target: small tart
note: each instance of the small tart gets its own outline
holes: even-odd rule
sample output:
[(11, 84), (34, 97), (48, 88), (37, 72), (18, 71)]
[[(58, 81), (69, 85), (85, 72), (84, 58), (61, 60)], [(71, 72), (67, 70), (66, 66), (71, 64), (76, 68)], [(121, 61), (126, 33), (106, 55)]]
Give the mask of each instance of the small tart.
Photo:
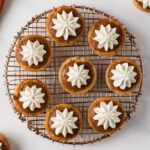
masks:
[[(72, 94), (82, 94), (87, 92), (91, 90), (94, 86), (96, 82), (97, 78), (97, 72), (95, 67), (87, 58), (81, 57), (73, 57), (68, 59), (62, 64), (62, 65), (59, 71), (59, 81), (61, 85), (64, 89), (66, 91)], [(69, 68), (74, 66), (76, 63), (79, 66), (84, 65), (84, 68), (87, 72), (88, 70), (88, 77), (86, 81), (86, 84), (82, 85), (81, 88), (79, 88), (76, 86), (72, 86), (71, 82), (69, 81), (68, 80), (69, 76), (68, 75), (70, 69)]]
[[(85, 22), (80, 12), (72, 6), (62, 6), (57, 8), (56, 7), (53, 11), (52, 10), (49, 14), (46, 21), (46, 30), (50, 38), (55, 42), (62, 46), (72, 45), (81, 38), (82, 35), (85, 29)], [(62, 36), (58, 37), (56, 35), (57, 32), (56, 29), (54, 29), (55, 24), (54, 24), (53, 20), (55, 19), (56, 21), (57, 17), (57, 14), (62, 15), (62, 13), (66, 13), (67, 14), (72, 13), (73, 15), (73, 17), (78, 17), (78, 20), (75, 22), (77, 23), (76, 25), (75, 34), (74, 32), (71, 36), (70, 34), (67, 40)], [(60, 36), (62, 32), (61, 30), (60, 32), (58, 32)]]
[[(80, 113), (76, 108), (71, 105), (67, 104), (61, 104), (54, 106), (48, 111), (50, 112), (47, 112), (45, 120), (45, 128), (48, 135), (52, 140), (60, 142), (66, 142), (76, 137), (79, 133), (81, 129), (82, 125), (82, 118)], [(67, 132), (66, 136), (62, 136), (64, 135), (61, 133), (57, 135), (56, 136), (55, 128), (52, 128), (53, 123), (54, 123), (52, 118), (56, 117), (56, 111), (64, 112), (65, 109), (69, 110), (67, 111), (69, 112), (73, 111), (73, 117), (77, 118), (75, 120), (75, 126), (77, 127), (72, 130), (72, 134), (68, 133)]]
[[(125, 31), (122, 25), (117, 21), (109, 18), (110, 19), (101, 19), (93, 23), (90, 28), (88, 35), (88, 42), (90, 47), (93, 51), (96, 54), (100, 56), (106, 57), (110, 57), (115, 55), (120, 52), (120, 51), (124, 49), (123, 48), (125, 43), (126, 35)], [(96, 36), (97, 36), (96, 32), (100, 32), (101, 31), (101, 27), (106, 28), (108, 28), (108, 25), (110, 29), (111, 27), (111, 30), (116, 30), (115, 37), (116, 35), (114, 46), (113, 44), (113, 48), (108, 48), (108, 50), (107, 51), (104, 47), (100, 48), (99, 47), (99, 42), (95, 40)], [(105, 32), (106, 34), (106, 31), (102, 31)], [(110, 32), (109, 30), (108, 32)]]
[(10, 146), (8, 141), (6, 137), (4, 135), (0, 134), (0, 150), (10, 150)]
[[(93, 101), (90, 105), (88, 109), (88, 121), (91, 127), (97, 132), (101, 134), (109, 135), (118, 130), (121, 128), (124, 122), (124, 114), (125, 116), (122, 104), (117, 100), (113, 98), (109, 97), (101, 97), (103, 98), (99, 98)], [(115, 127), (113, 128), (109, 126), (108, 126), (107, 130), (106, 128), (105, 130), (103, 125), (98, 125), (98, 120), (94, 119), (94, 118), (96, 115), (95, 108), (100, 108), (101, 105), (100, 105), (102, 102), (106, 104), (107, 106), (110, 102), (114, 105), (112, 106), (117, 106), (117, 111), (119, 114), (118, 118), (119, 120), (115, 125)]]
[[(30, 35), (23, 37), (18, 43), (18, 45), (16, 47), (16, 52), (15, 50), (16, 56), (16, 60), (20, 66), (28, 71), (35, 72), (39, 71), (46, 68), (50, 63), (52, 59), (53, 51), (53, 49), (49, 42), (43, 37), (39, 35)], [(27, 48), (26, 48), (23, 50), (23, 47), (27, 46), (27, 45), (28, 41), (30, 45), (35, 44), (35, 42), (38, 42), (38, 46), (39, 46), (37, 49), (41, 48), (42, 45), (43, 47), (44, 54), (42, 51), (43, 55), (42, 53), (43, 56), (41, 57), (39, 62), (35, 65), (34, 63), (31, 65), (30, 66), (27, 60), (23, 60), (23, 51), (27, 51)], [(29, 54), (28, 57), (30, 57)], [(41, 56), (41, 54), (39, 55)]]
[[(118, 94), (124, 95), (129, 94), (133, 92), (134, 92), (141, 82), (142, 78), (142, 74), (140, 69), (139, 67), (134, 60), (129, 59), (125, 58), (122, 58), (115, 60), (109, 65), (108, 65), (105, 76), (106, 80), (106, 82), (109, 88), (114, 92)], [(135, 68), (133, 70), (136, 75), (135, 77), (134, 75), (134, 79), (137, 81), (130, 84), (132, 85), (129, 87), (124, 88), (126, 89), (122, 89), (119, 87), (115, 87), (113, 83), (114, 83), (114, 80), (111, 79), (113, 75), (112, 70), (115, 70), (117, 65), (120, 64), (122, 65), (123, 64), (126, 63), (129, 65), (127, 66), (131, 66)]]
[(150, 10), (150, 7), (144, 8), (143, 5), (142, 1), (137, 0), (133, 0), (134, 3), (136, 7), (144, 12), (148, 12), (149, 14)]
[[(44, 112), (48, 105), (50, 100), (50, 94), (47, 85), (40, 81), (41, 80), (33, 79), (25, 79), (27, 80), (23, 80), (16, 88), (14, 92), (13, 99), (13, 103), (17, 111), (22, 114), (28, 116), (35, 116), (39, 115), (43, 112)], [(29, 98), (28, 98), (30, 95), (26, 95), (25, 94), (25, 92), (22, 94), (20, 93), (24, 91), (27, 87), (31, 89), (34, 87), (36, 87), (38, 91), (34, 91), (35, 94), (36, 92), (36, 95), (32, 95), (33, 96), (36, 97), (35, 99), (34, 102), (35, 108), (32, 110), (29, 106), (31, 106), (31, 103), (33, 99), (31, 101), (31, 97)], [(30, 101), (30, 105), (28, 104), (29, 105), (28, 107), (24, 107), (25, 102), (27, 102), (27, 100)], [(40, 94), (44, 94), (42, 96), (42, 102), (41, 102), (37, 104), (37, 98), (38, 98), (38, 101), (41, 101), (40, 97), (37, 96), (42, 95)], [(28, 100), (24, 98), (24, 102), (21, 99), (22, 95), (24, 95), (27, 96)], [(26, 92), (29, 93), (29, 91)], [(36, 101), (36, 106), (35, 104)], [(33, 93), (32, 91), (31, 93)], [(33, 103), (32, 104), (33, 106)]]

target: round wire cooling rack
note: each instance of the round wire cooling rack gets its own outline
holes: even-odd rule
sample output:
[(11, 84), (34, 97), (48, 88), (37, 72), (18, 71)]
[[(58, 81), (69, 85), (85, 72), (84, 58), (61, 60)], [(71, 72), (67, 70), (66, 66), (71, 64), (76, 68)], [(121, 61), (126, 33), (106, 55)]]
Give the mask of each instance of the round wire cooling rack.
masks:
[[(75, 6), (82, 14), (86, 22), (85, 31), (81, 39), (72, 46), (68, 46), (62, 47), (51, 41), (48, 36), (45, 29), (45, 23), (47, 15), (51, 10), (45, 12), (32, 18), (32, 20), (25, 25), (17, 34), (8, 54), (5, 68), (5, 73), (7, 92), (14, 110), (18, 115), (20, 120), (27, 123), (27, 127), (38, 135), (50, 139), (45, 131), (44, 124), (45, 115), (48, 110), (53, 106), (60, 103), (68, 103), (73, 105), (77, 107), (80, 111), (82, 115), (83, 121), (83, 127), (79, 135), (74, 139), (66, 143), (69, 144), (83, 144), (92, 143), (98, 141), (110, 136), (106, 135), (98, 134), (89, 126), (87, 119), (87, 110), (90, 103), (95, 99), (99, 97), (106, 96), (110, 96), (116, 98), (123, 104), (126, 114), (125, 121), (129, 120), (132, 112), (135, 111), (137, 103), (139, 97), (142, 93), (142, 82), (135, 92), (129, 95), (124, 96), (118, 95), (110, 91), (107, 86), (105, 80), (105, 73), (107, 65), (110, 64), (111, 61), (121, 57), (125, 57), (129, 58), (134, 59), (139, 66), (143, 73), (143, 65), (142, 58), (140, 54), (140, 50), (137, 46), (135, 37), (126, 29), (126, 37), (127, 37), (124, 49), (120, 53), (115, 56), (108, 58), (102, 58), (94, 54), (90, 49), (88, 45), (87, 38), (87, 34), (89, 30), (90, 25), (95, 21), (101, 18), (114, 18), (107, 14), (102, 11), (91, 8), (84, 6)], [(85, 94), (81, 95), (72, 95), (64, 91), (61, 87), (58, 80), (58, 72), (61, 65), (66, 59), (73, 56), (82, 56), (86, 57), (93, 62), (97, 69), (98, 75), (97, 83), (93, 89), (89, 92)], [(51, 101), (47, 109), (44, 113), (39, 116), (35, 117), (28, 117), (21, 114), (16, 111), (14, 107), (12, 102), (14, 89), (22, 80), (32, 78), (38, 79), (47, 84), (50, 90), (51, 94)], [(32, 72), (28, 72), (21, 68), (16, 61), (15, 56), (15, 46), (22, 37), (32, 34), (37, 34), (42, 36), (46, 38), (51, 44), (54, 48), (54, 56), (51, 65), (44, 70), (36, 73)]]

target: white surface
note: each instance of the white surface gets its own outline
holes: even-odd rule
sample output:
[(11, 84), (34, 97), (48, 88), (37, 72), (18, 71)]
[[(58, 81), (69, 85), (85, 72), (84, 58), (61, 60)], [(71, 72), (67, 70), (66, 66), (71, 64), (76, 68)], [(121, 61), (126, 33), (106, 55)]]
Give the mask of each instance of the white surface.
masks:
[(77, 4), (80, 4), (98, 8), (98, 9), (102, 9), (108, 13), (113, 15), (122, 21), (128, 28), (131, 31), (135, 34), (138, 40), (144, 56), (145, 64), (145, 87), (144, 85), (145, 92), (139, 103), (138, 109), (133, 115), (132, 119), (128, 122), (122, 130), (114, 135), (112, 137), (97, 143), (74, 147), (51, 142), (51, 141), (42, 138), (29, 131), (24, 123), (19, 120), (16, 114), (15, 115), (12, 108), (9, 103), (8, 98), (5, 94), (4, 78), (3, 78), (5, 58), (8, 52), (8, 50), (13, 40), (13, 37), (20, 28), (26, 24), (26, 22), (30, 20), (32, 16), (38, 14), (44, 10), (46, 10), (58, 5), (65, 4), (74, 4), (75, 0), (7, 0), (7, 4), (3, 13), (0, 17), (0, 77), (0, 132), (4, 134), (9, 137), (10, 143), (13, 150), (40, 150), (42, 149), (47, 150), (51, 149), (62, 150), (73, 150), (77, 149), (82, 150), (98, 150), (96, 149), (110, 150), (114, 149), (115, 150), (139, 150), (143, 149), (146, 150), (150, 149), (150, 101), (149, 97), (150, 81), (149, 79), (150, 75), (149, 67), (150, 61), (150, 15), (144, 13), (140, 11), (133, 5), (132, 0), (76, 0), (76, 5)]

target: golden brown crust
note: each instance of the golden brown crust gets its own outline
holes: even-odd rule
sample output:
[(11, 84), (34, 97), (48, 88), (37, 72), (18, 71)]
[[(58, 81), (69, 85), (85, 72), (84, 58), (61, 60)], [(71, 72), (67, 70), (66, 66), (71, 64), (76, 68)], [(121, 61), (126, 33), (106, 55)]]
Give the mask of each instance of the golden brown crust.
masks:
[(6, 137), (2, 134), (0, 134), (0, 141), (2, 144), (2, 148), (1, 146), (2, 150), (10, 150), (10, 146), (8, 141)]
[[(113, 133), (121, 128), (124, 122), (124, 118), (125, 116), (122, 104), (117, 100), (111, 97), (101, 97), (103, 98), (99, 98), (93, 101), (89, 107), (88, 110), (88, 121), (91, 127), (97, 132), (101, 134), (111, 135)], [(111, 101), (112, 101), (114, 105), (118, 105), (118, 109), (117, 110), (122, 113), (121, 114), (119, 117), (120, 121), (121, 120), (120, 122), (116, 124), (116, 128), (113, 128), (115, 129), (109, 127), (107, 130), (104, 130), (103, 126), (97, 126), (97, 122), (98, 123), (95, 119), (94, 121), (93, 118), (95, 115), (94, 109), (95, 107), (99, 107), (100, 106), (100, 102), (104, 102), (109, 103)]]
[[(49, 42), (43, 37), (39, 35), (29, 35), (27, 36), (26, 36), (21, 39), (16, 47), (16, 52), (15, 50), (16, 56), (16, 60), (20, 66), (28, 71), (35, 72), (39, 71), (46, 68), (51, 62), (53, 53), (53, 48), (50, 44), (50, 42)], [(38, 40), (40, 44), (44, 45), (44, 49), (46, 50), (46, 54), (43, 57), (43, 62), (39, 62), (38, 66), (34, 65), (34, 64), (31, 66), (29, 66), (27, 61), (22, 61), (22, 57), (23, 57), (20, 53), (22, 50), (21, 46), (26, 44), (28, 40), (32, 41), (33, 42), (37, 40)]]
[[(61, 85), (64, 89), (66, 91), (72, 94), (82, 94), (87, 92), (91, 90), (94, 86), (96, 82), (97, 78), (97, 72), (95, 67), (87, 58), (81, 57), (72, 57), (68, 59), (62, 64), (62, 65), (59, 71), (59, 81)], [(69, 66), (71, 66), (75, 63), (76, 63), (80, 65), (83, 64), (85, 65), (85, 69), (89, 69), (89, 74), (91, 78), (87, 80), (87, 85), (82, 85), (82, 87), (80, 89), (75, 86), (73, 87), (70, 82), (66, 81), (68, 80), (68, 76), (65, 74), (68, 72), (69, 68)]]
[[(57, 8), (56, 7), (53, 11), (52, 10), (49, 14), (46, 21), (46, 30), (50, 38), (55, 42), (62, 46), (72, 45), (81, 38), (82, 35), (85, 29), (85, 22), (80, 12), (76, 11), (78, 10), (72, 6), (62, 6)], [(67, 12), (68, 12), (72, 11), (74, 16), (79, 17), (78, 23), (82, 26), (81, 27), (76, 29), (77, 36), (69, 36), (69, 39), (68, 40), (64, 40), (64, 38), (62, 37), (59, 38), (55, 36), (56, 34), (56, 32), (53, 28), (52, 30), (52, 26), (54, 26), (53, 22), (52, 21), (53, 18), (56, 18), (57, 13), (62, 13), (63, 9), (64, 10)]]
[[(79, 133), (82, 127), (82, 118), (80, 113), (76, 108), (71, 105), (67, 104), (58, 104), (60, 105), (56, 105), (52, 107), (49, 111), (50, 112), (47, 112), (45, 119), (45, 123), (44, 123), (46, 131), (49, 136), (52, 140), (62, 142), (66, 142), (76, 137)], [(75, 134), (67, 134), (66, 139), (62, 134), (58, 135), (55, 134), (55, 130), (53, 128), (52, 129), (50, 125), (52, 124), (51, 117), (54, 117), (55, 115), (56, 110), (58, 110), (63, 111), (66, 107), (68, 110), (69, 111), (73, 111), (74, 113), (74, 117), (77, 117), (78, 119), (76, 123), (76, 124), (78, 127), (78, 128), (73, 130), (73, 133)]]
[[(33, 79), (25, 79), (27, 80), (23, 80), (16, 88), (14, 92), (13, 99), (13, 103), (15, 107), (18, 112), (27, 116), (35, 116), (39, 115), (43, 112), (44, 112), (48, 105), (50, 100), (50, 95), (47, 85), (40, 81), (41, 80)], [(32, 112), (29, 108), (25, 109), (24, 109), (22, 104), (19, 100), (20, 96), (20, 91), (22, 91), (26, 86), (33, 87), (31, 86), (36, 85), (36, 87), (41, 88), (42, 88), (42, 93), (45, 93), (44, 99), (45, 101), (45, 103), (41, 104), (41, 108), (37, 108), (33, 111)]]
[[(142, 75), (141, 71), (139, 67), (134, 60), (129, 59), (125, 58), (122, 58), (115, 60), (109, 65), (108, 65), (105, 76), (106, 80), (106, 82), (109, 88), (113, 91), (119, 94), (126, 95), (131, 93), (134, 92), (137, 87), (138, 87), (142, 80)], [(129, 65), (133, 65), (135, 67), (134, 70), (137, 74), (137, 76), (135, 78), (137, 82), (136, 83), (132, 83), (131, 88), (127, 88), (124, 90), (123, 90), (118, 87), (114, 87), (113, 84), (113, 80), (111, 80), (112, 73), (111, 72), (112, 69), (115, 69), (116, 65), (120, 63), (123, 64), (121, 63), (125, 63), (126, 61)]]
[[(88, 42), (90, 47), (93, 51), (96, 54), (100, 56), (106, 57), (110, 57), (115, 55), (120, 52), (120, 51), (124, 49), (123, 48), (125, 43), (126, 38), (126, 34), (124, 29), (122, 25), (117, 21), (109, 18), (110, 19), (101, 19), (93, 23), (90, 28), (88, 35)], [(95, 29), (99, 30), (100, 26), (102, 25), (106, 26), (106, 25), (110, 24), (112, 27), (116, 27), (117, 29), (117, 33), (121, 35), (117, 38), (119, 44), (114, 46), (114, 49), (112, 50), (109, 49), (107, 52), (103, 49), (105, 48), (99, 49), (98, 48), (98, 42), (94, 41), (93, 38), (93, 37), (97, 36), (95, 34)]]
[(143, 6), (142, 2), (141, 2), (137, 0), (133, 0), (134, 3), (136, 7), (144, 12), (145, 12), (149, 13), (150, 12), (150, 8), (143, 8)]

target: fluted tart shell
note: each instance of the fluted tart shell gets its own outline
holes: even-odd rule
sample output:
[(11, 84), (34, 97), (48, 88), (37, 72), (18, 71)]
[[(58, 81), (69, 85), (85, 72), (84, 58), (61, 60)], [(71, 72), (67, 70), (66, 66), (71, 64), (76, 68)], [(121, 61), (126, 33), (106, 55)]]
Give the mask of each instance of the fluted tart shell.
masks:
[[(46, 30), (50, 39), (62, 46), (65, 46), (72, 45), (80, 39), (85, 30), (85, 23), (84, 19), (81, 14), (77, 9), (72, 6), (60, 6), (62, 7), (55, 8), (51, 11), (49, 12), (46, 22)], [(75, 17), (79, 17), (79, 19), (77, 23), (78, 23), (82, 26), (78, 28), (77, 27), (76, 32), (75, 30), (77, 36), (69, 36), (68, 40), (65, 40), (64, 37), (56, 37), (56, 30), (53, 29), (54, 24), (52, 20), (53, 19), (57, 17), (57, 13), (61, 14), (64, 11), (68, 13), (72, 11), (74, 16)]]
[[(96, 68), (87, 58), (83, 57), (72, 57), (68, 59), (61, 65), (59, 72), (59, 81), (64, 90), (69, 93), (74, 94), (82, 94), (87, 92), (91, 90), (94, 86), (96, 82), (97, 78), (97, 73)], [(66, 74), (69, 70), (69, 66), (73, 66), (74, 63), (78, 63), (76, 64), (80, 65), (84, 64), (85, 65), (85, 69), (89, 69), (89, 73), (90, 79), (87, 80), (87, 85), (82, 85), (81, 88), (79, 88), (76, 86), (72, 86), (70, 82), (66, 81), (68, 80), (68, 76)]]
[[(142, 75), (140, 67), (137, 65), (135, 61), (127, 58), (121, 58), (117, 59), (111, 62), (113, 63), (109, 64), (106, 70), (105, 78), (106, 80), (107, 85), (110, 89), (111, 90), (116, 93), (118, 94), (125, 95), (130, 94), (135, 91), (137, 87), (138, 87), (142, 80)], [(114, 81), (115, 80), (111, 80), (112, 74), (111, 70), (112, 72), (113, 68), (114, 70), (117, 64), (122, 64), (124, 63), (128, 63), (129, 65), (130, 67), (130, 65), (134, 66), (134, 70), (133, 71), (137, 73), (136, 77), (135, 75), (136, 83), (132, 83), (130, 88), (121, 89), (118, 87), (114, 87), (113, 83)]]
[[(121, 128), (124, 122), (124, 119), (125, 115), (123, 107), (121, 103), (117, 100), (111, 97), (101, 97), (103, 98), (98, 98), (93, 101), (90, 105), (88, 109), (88, 121), (91, 127), (98, 133), (106, 135), (110, 135), (115, 132)], [(109, 127), (106, 131), (102, 125), (101, 126), (97, 126), (98, 121), (93, 119), (93, 117), (97, 114), (94, 111), (95, 108), (100, 106), (100, 102), (104, 102), (108, 104), (111, 100), (113, 103), (113, 105), (117, 105), (118, 106), (117, 111), (121, 112), (121, 115), (119, 116), (120, 122), (116, 124), (116, 128), (113, 128)]]
[(147, 8), (143, 8), (143, 6), (142, 2), (141, 2), (137, 0), (133, 0), (134, 3), (137, 8), (142, 11), (145, 12), (149, 13), (150, 12), (150, 8), (149, 7)]
[[(44, 122), (46, 132), (51, 139), (55, 141), (61, 142), (63, 143), (68, 141), (76, 137), (79, 133), (82, 127), (82, 118), (80, 112), (73, 106), (69, 104), (61, 103), (63, 104), (56, 105), (51, 108), (47, 113), (45, 119), (45, 124)], [(53, 122), (52, 123), (51, 118), (56, 116), (56, 110), (58, 110), (62, 112), (66, 107), (69, 110), (67, 111), (72, 111), (74, 112), (73, 116), (78, 118), (78, 119), (75, 124), (76, 124), (77, 128), (78, 127), (77, 129), (73, 129), (73, 134), (67, 134), (67, 135), (65, 138), (62, 134), (56, 135), (55, 133), (55, 129), (51, 128), (51, 126)]]
[[(27, 71), (33, 72), (37, 72), (40, 71), (44, 69), (51, 63), (53, 54), (53, 48), (50, 43), (50, 42), (45, 39), (45, 38), (39, 35), (29, 35), (24, 37), (18, 42), (18, 43), (16, 47), (15, 53), (16, 57), (16, 60), (20, 66), (21, 67), (25, 69)], [(21, 45), (22, 46), (27, 44), (28, 40), (32, 41), (30, 42), (35, 42), (37, 40), (42, 45), (44, 45), (44, 49), (46, 52), (43, 57), (43, 62), (39, 62), (37, 66), (33, 64), (34, 65), (29, 66), (27, 61), (23, 61), (22, 59), (23, 57), (20, 52), (22, 51)]]
[(6, 137), (2, 134), (0, 134), (0, 143), (2, 143), (2, 145), (1, 149), (4, 150), (10, 150), (10, 145)]
[[(22, 114), (26, 116), (35, 116), (39, 115), (44, 112), (48, 105), (50, 101), (50, 93), (46, 84), (45, 84), (39, 80), (35, 79), (26, 79), (24, 80), (20, 83), (20, 84), (16, 86), (13, 96), (13, 103), (15, 107), (16, 111), (17, 111)], [(36, 85), (37, 88), (42, 88), (42, 91), (40, 91), (46, 95), (43, 98), (45, 101), (46, 102), (41, 104), (41, 108), (36, 108), (34, 109), (36, 110), (32, 111), (28, 108), (24, 109), (23, 106), (22, 102), (19, 101), (20, 96), (20, 92), (23, 91), (26, 86), (32, 87), (33, 86)]]
[[(100, 56), (105, 57), (109, 57), (113, 56), (117, 54), (122, 50), (123, 50), (125, 43), (126, 39), (126, 35), (125, 30), (121, 24), (117, 21), (113, 19), (109, 18), (110, 19), (102, 19), (98, 20), (92, 24), (89, 30), (88, 37), (88, 42), (91, 49), (94, 53)], [(95, 30), (99, 30), (101, 25), (107, 26), (108, 24), (112, 25), (110, 26), (117, 29), (116, 32), (120, 35), (117, 39), (118, 43), (118, 45), (114, 45), (114, 46), (113, 50), (108, 49), (108, 51), (104, 51), (106, 50), (103, 48), (99, 49), (98, 46), (98, 42), (93, 39), (96, 36), (95, 31)]]

